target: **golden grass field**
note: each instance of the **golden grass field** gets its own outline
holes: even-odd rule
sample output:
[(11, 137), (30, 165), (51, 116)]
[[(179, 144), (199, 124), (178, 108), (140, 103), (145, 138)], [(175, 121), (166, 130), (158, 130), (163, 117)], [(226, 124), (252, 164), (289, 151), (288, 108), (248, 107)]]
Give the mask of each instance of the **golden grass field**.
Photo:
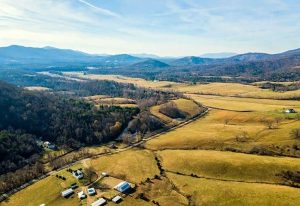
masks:
[(46, 87), (36, 86), (27, 86), (29, 87), (24, 87), (24, 89), (31, 91), (47, 91), (52, 90)]
[(131, 99), (116, 97), (115, 98), (103, 95), (97, 95), (93, 96), (89, 96), (84, 98), (84, 99), (89, 101), (93, 103), (97, 106), (104, 105), (111, 105), (125, 107), (137, 107), (136, 101)]
[(209, 107), (217, 108), (221, 109), (237, 111), (257, 111), (261, 112), (272, 111), (277, 111), (282, 112), (284, 109), (289, 108), (293, 108), (300, 111), (300, 102), (298, 101), (286, 100), (281, 100), (261, 99), (245, 98), (231, 97), (227, 97), (211, 95), (201, 95), (191, 94), (190, 97), (194, 99), (194, 100), (203, 104)]
[(117, 177), (121, 179), (125, 179), (133, 183), (138, 183), (145, 180), (145, 179), (154, 177), (157, 174), (159, 174), (159, 171), (156, 165), (153, 154), (146, 150), (131, 150), (115, 154), (110, 156), (93, 159), (87, 164), (95, 169), (100, 172), (107, 172), (111, 175)]
[[(191, 100), (185, 99), (175, 99), (177, 100), (172, 100), (176, 105), (178, 109), (187, 114), (188, 114), (188, 118), (194, 117), (195, 116), (201, 112), (200, 109), (200, 108), (196, 103)], [(157, 105), (150, 108), (150, 112), (164, 122), (165, 124), (173, 126), (181, 122), (178, 122), (180, 121), (171, 118), (159, 112), (159, 110), (162, 105)]]
[(77, 72), (64, 72), (64, 75), (67, 76), (71, 77), (84, 79), (99, 80), (107, 80), (114, 81), (122, 83), (130, 83), (140, 87), (157, 89), (166, 88), (168, 88), (172, 86), (173, 85), (177, 85), (178, 83), (166, 81), (150, 81), (140, 78), (135, 78), (118, 75), (106, 75), (88, 74), (84, 75), (83, 73)]
[(291, 91), (283, 92), (276, 92), (266, 89), (262, 89), (257, 86), (251, 85), (247, 85), (236, 83), (211, 83), (207, 84), (185, 85), (175, 85), (172, 89), (176, 89), (181, 92), (186, 93), (194, 94), (211, 95), (229, 96), (242, 97), (254, 98), (275, 99), (282, 99), (299, 98), (300, 96), (300, 90)]
[(195, 150), (165, 150), (158, 153), (161, 159), (162, 166), (166, 171), (177, 172), (188, 175), (195, 174), (201, 177), (224, 180), (242, 181), (249, 182), (279, 183), (284, 184), (285, 180), (278, 176), (282, 171), (300, 171), (300, 159), (298, 158), (280, 157), (282, 158), (274, 157), (253, 155), (229, 152), (217, 151)]
[(217, 205), (228, 206), (248, 206), (269, 205), (267, 206), (275, 205), (282, 206), (280, 205), (289, 206), (296, 206), (300, 204), (300, 189), (283, 186), (265, 184), (249, 183), (245, 183), (226, 181), (220, 181), (203, 179), (199, 179), (167, 173), (167, 175), (171, 181), (175, 184), (176, 187), (187, 195), (192, 195), (192, 203), (195, 205), (200, 205), (213, 206)]

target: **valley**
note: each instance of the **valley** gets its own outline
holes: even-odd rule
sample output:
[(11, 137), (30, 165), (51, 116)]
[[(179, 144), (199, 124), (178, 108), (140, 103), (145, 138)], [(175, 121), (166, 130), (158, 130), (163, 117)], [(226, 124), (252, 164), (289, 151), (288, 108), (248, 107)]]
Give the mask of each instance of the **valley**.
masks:
[[(101, 146), (87, 147), (81, 150), (92, 150), (87, 157), (83, 157), (62, 169), (58, 168), (50, 173), (46, 177), (10, 196), (0, 204), (6, 206), (22, 204), (32, 206), (43, 204), (59, 206), (70, 205), (88, 205), (97, 198), (90, 196), (84, 200), (79, 200), (76, 194), (66, 199), (61, 197), (60, 193), (75, 181), (84, 192), (90, 184), (97, 189), (97, 197), (104, 197), (109, 201), (107, 205), (115, 205), (109, 200), (119, 193), (106, 187), (114, 179), (127, 181), (134, 185), (134, 191), (128, 195), (122, 195), (123, 201), (118, 205), (216, 205), (222, 201), (222, 205), (271, 205), (274, 201), (280, 205), (299, 205), (300, 197), (299, 182), (300, 160), (300, 139), (296, 132), (300, 127), (300, 119), (298, 113), (286, 113), (286, 109), (291, 108), (298, 112), (300, 108), (300, 103), (294, 98), (300, 94), (300, 89), (292, 92), (276, 92), (260, 88), (254, 84), (249, 85), (226, 83), (219, 83), (190, 85), (185, 83), (157, 82), (130, 77), (97, 75), (84, 75), (77, 73), (64, 73), (64, 75), (88, 81), (92, 79), (110, 80), (122, 83), (132, 83), (136, 86), (165, 91), (178, 91), (187, 97), (169, 100), (164, 103), (152, 106), (148, 109), (150, 113), (166, 125), (168, 129), (154, 132), (142, 137), (138, 137), (132, 142), (114, 142), (115, 147), (111, 147), (112, 142)], [(119, 105), (123, 107), (137, 107), (137, 101), (129, 98), (118, 98), (98, 93), (84, 98), (96, 106), (107, 105)], [(77, 181), (66, 170), (70, 168), (82, 168), (85, 173), (91, 169), (94, 175), (90, 181), (100, 180), (93, 183), (87, 183), (87, 179)], [(199, 116), (203, 111), (202, 104), (208, 108), (208, 112)], [(100, 176), (104, 172), (108, 174), (110, 179)], [(58, 179), (57, 175), (65, 176), (67, 180)], [(174, 114), (181, 114), (183, 118), (175, 118)], [(32, 197), (33, 192), (39, 194), (38, 198)], [(164, 111), (168, 103), (170, 108)]]

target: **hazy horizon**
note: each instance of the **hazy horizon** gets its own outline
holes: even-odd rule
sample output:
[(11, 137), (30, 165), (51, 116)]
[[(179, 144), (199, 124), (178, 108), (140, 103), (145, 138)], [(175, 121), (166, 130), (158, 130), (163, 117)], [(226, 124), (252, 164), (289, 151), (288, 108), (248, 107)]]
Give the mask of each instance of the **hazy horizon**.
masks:
[(21, 0), (16, 3), (8, 0), (0, 0), (0, 24), (2, 28), (0, 32), (0, 46), (19, 45), (34, 47), (40, 47), (49, 46), (77, 50), (94, 54), (119, 54), (123, 53), (136, 54), (152, 54), (162, 56), (199, 56), (209, 53), (242, 53), (253, 52), (276, 53), (300, 47), (300, 6), (297, 2), (280, 0), (244, 1), (233, 0), (229, 1), (215, 0), (211, 1), (185, 0), (150, 1), (140, 0), (113, 0), (109, 1), (99, 0), (47, 0), (41, 1)]

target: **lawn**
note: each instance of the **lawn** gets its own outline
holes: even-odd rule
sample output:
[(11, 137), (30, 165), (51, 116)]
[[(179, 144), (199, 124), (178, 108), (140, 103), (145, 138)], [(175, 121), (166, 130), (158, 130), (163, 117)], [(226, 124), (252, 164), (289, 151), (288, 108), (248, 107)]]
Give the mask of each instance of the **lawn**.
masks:
[(177, 172), (189, 175), (194, 174), (201, 177), (212, 178), (223, 180), (245, 181), (250, 182), (278, 183), (283, 184), (287, 181), (277, 175), (284, 171), (291, 171), (295, 172), (300, 171), (300, 158), (278, 157), (262, 156), (229, 152), (219, 151), (193, 150), (166, 150), (158, 153), (160, 157), (163, 168), (167, 171)]
[(220, 181), (203, 179), (199, 179), (172, 174), (168, 173), (168, 176), (178, 189), (186, 194), (192, 196), (191, 201), (192, 205), (198, 205), (213, 206), (217, 205), (228, 206), (249, 206), (268, 205), (270, 206), (275, 205), (296, 206), (300, 205), (300, 189), (283, 186), (281, 186), (264, 184), (248, 183), (225, 181)]

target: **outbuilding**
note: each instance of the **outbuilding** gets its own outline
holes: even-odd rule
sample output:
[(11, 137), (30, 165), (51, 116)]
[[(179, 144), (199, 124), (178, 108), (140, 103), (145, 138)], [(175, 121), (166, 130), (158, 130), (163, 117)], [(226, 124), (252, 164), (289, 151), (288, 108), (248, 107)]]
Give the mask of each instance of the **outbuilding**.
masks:
[(287, 110), (286, 108), (285, 113), (297, 113), (294, 109), (290, 108), (288, 109)]
[(68, 189), (64, 191), (61, 193), (62, 197), (68, 198), (66, 197), (68, 197), (74, 193), (73, 189), (69, 188), (71, 189)]
[(123, 193), (124, 192), (129, 191), (127, 190), (131, 189), (131, 186), (128, 182), (124, 181), (120, 183), (113, 188), (116, 189), (118, 191)]
[(95, 188), (88, 188), (87, 191), (89, 193), (87, 194), (91, 196), (96, 194), (96, 192)]
[(119, 196), (115, 196), (112, 200), (112, 202), (116, 203), (120, 203), (122, 201), (122, 197), (118, 195)]
[(81, 199), (85, 199), (87, 197), (86, 194), (82, 191), (78, 193), (78, 198)]
[(106, 204), (106, 200), (103, 198), (101, 198), (99, 199), (90, 205), (93, 206), (101, 206)]

